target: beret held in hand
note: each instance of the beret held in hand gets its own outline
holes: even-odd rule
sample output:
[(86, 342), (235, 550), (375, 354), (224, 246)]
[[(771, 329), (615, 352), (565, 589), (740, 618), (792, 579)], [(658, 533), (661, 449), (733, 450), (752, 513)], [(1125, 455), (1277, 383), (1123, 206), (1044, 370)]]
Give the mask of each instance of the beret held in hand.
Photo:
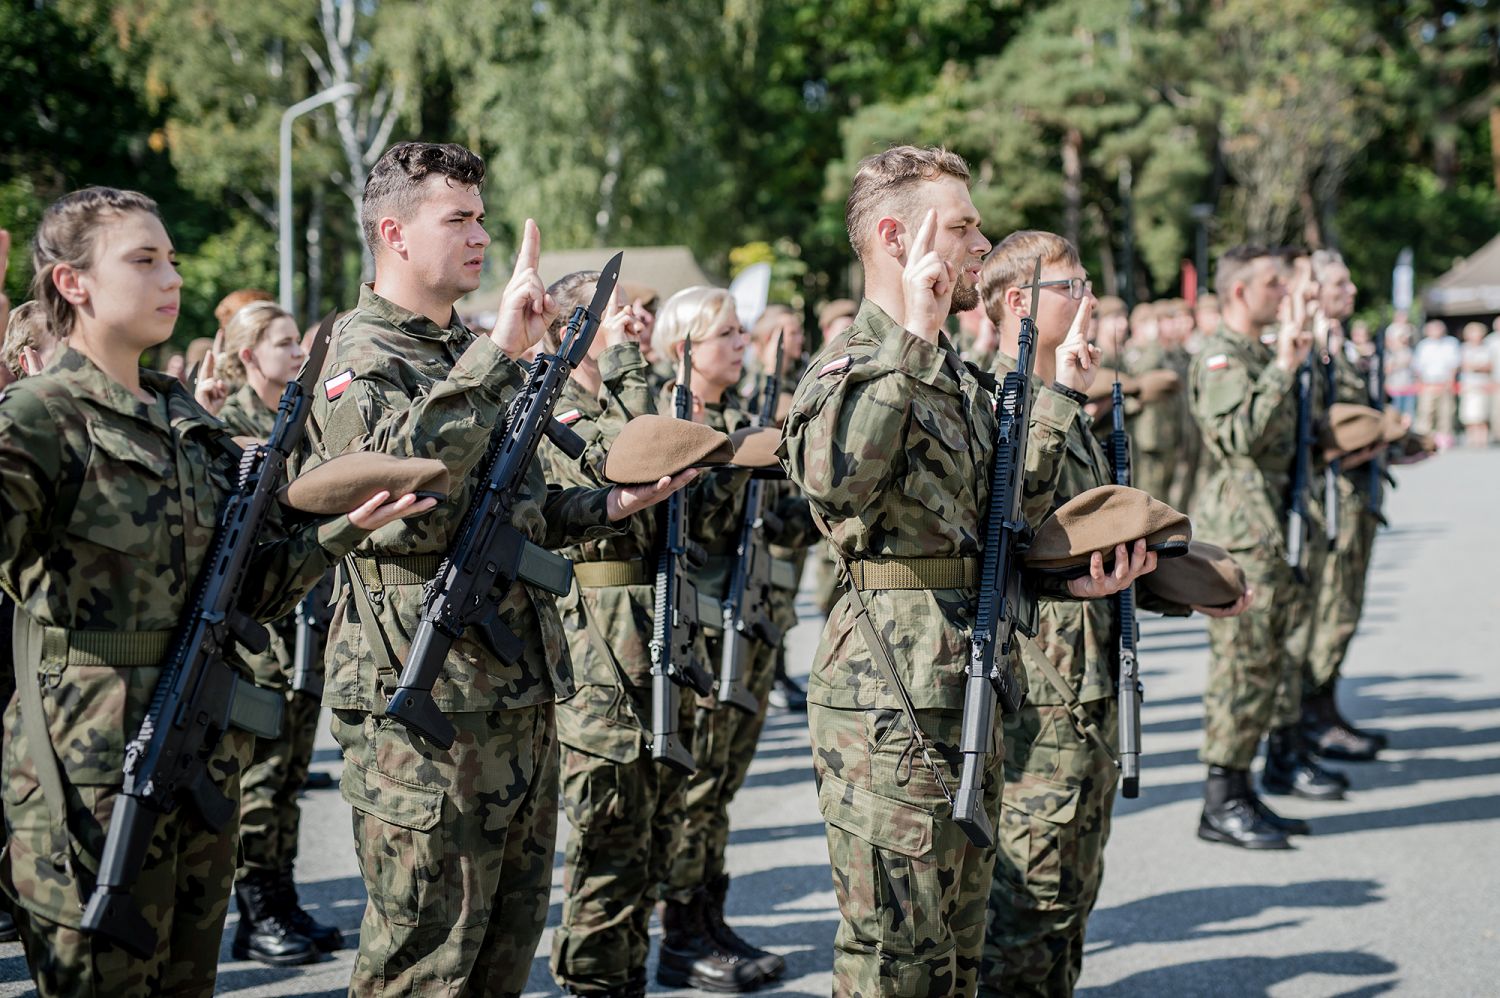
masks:
[(713, 467), (731, 463), (735, 458), (734, 444), (726, 434), (700, 423), (656, 414), (636, 416), (626, 424), (611, 446), (605, 462), (604, 477), (616, 484), (634, 484), (653, 483), (664, 477), (673, 476), (693, 467)]
[(1160, 561), (1156, 570), (1140, 579), (1139, 583), (1161, 598), (1181, 606), (1227, 607), (1237, 601), (1246, 590), (1246, 577), (1243, 569), (1229, 553), (1218, 546), (1194, 539), (1183, 556)]
[(1107, 567), (1117, 544), (1132, 546), (1136, 540), (1145, 539), (1148, 549), (1165, 559), (1186, 554), (1191, 538), (1191, 525), (1187, 516), (1141, 490), (1117, 485), (1106, 485), (1087, 490), (1065, 503), (1052, 513), (1037, 531), (1025, 557), (1026, 569), (1076, 579), (1088, 574), (1092, 553), (1102, 552)]
[(305, 513), (316, 515), (341, 515), (354, 511), (378, 492), (387, 491), (393, 499), (410, 493), (445, 498), (450, 490), (450, 477), (447, 467), (442, 461), (424, 458), (403, 458), (376, 452), (352, 452), (332, 459), (302, 474), (279, 492), (279, 499), (284, 504)]

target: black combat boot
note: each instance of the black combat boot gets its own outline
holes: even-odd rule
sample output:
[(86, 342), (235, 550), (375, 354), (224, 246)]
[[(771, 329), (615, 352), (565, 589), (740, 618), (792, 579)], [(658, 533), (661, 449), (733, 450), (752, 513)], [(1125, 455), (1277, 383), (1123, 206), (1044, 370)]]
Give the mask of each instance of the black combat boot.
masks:
[(274, 966), (301, 965), (318, 959), (318, 951), (308, 938), (295, 931), (276, 906), (277, 873), (258, 870), (248, 873), (235, 884), (235, 893), (240, 916), (231, 950), (235, 959), (251, 959)]
[(705, 917), (705, 893), (700, 888), (687, 903), (665, 901), (662, 910), (663, 934), (656, 976), (658, 983), (671, 987), (689, 987), (717, 993), (743, 993), (757, 990), (764, 982), (763, 974), (754, 962), (729, 951), (711, 935)]
[(1342, 774), (1319, 765), (1308, 750), (1297, 725), (1272, 730), (1267, 737), (1266, 758), (1261, 780), (1263, 791), (1275, 795), (1292, 795), (1314, 800), (1342, 800), (1349, 781)]
[(1374, 760), (1382, 744), (1377, 738), (1354, 729), (1345, 722), (1338, 712), (1332, 690), (1304, 697), (1302, 708), (1302, 733), (1311, 750), (1322, 758), (1354, 762)]
[(326, 953), (343, 949), (345, 944), (341, 931), (337, 927), (317, 921), (301, 907), (291, 867), (287, 867), (280, 872), (275, 886), (277, 910), (294, 930), (311, 941), (318, 951)]
[(721, 946), (733, 953), (754, 963), (768, 983), (782, 977), (786, 969), (785, 959), (777, 954), (755, 947), (742, 938), (725, 922), (723, 911), (729, 885), (729, 875), (723, 873), (706, 884), (705, 920), (710, 933)]
[(1283, 816), (1274, 811), (1257, 796), (1249, 780), (1248, 772), (1244, 770), (1234, 771), (1236, 790), (1249, 797), (1255, 810), (1265, 822), (1288, 836), (1311, 834), (1311, 829), (1306, 820)]
[(1254, 805), (1254, 797), (1248, 792), (1248, 778), (1246, 771), (1210, 766), (1204, 792), (1205, 802), (1197, 835), (1202, 839), (1249, 849), (1287, 849), (1291, 847), (1286, 833), (1264, 819)]

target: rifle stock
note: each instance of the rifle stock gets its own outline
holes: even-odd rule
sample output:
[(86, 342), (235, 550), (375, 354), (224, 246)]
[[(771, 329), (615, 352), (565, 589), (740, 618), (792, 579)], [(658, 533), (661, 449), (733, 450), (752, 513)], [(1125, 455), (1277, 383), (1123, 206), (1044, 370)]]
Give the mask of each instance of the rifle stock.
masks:
[(1293, 469), (1287, 511), (1287, 540), (1286, 559), (1299, 582), (1306, 583), (1305, 548), (1307, 537), (1307, 490), (1309, 486), (1312, 427), (1312, 358), (1310, 354), (1299, 368), (1297, 377), (1296, 428)]

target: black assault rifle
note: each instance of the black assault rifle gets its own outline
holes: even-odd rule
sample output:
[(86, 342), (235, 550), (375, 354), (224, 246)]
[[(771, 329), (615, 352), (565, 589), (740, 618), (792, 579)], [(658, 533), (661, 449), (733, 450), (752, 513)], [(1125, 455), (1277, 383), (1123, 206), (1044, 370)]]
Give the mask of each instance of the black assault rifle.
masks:
[(331, 620), (330, 604), (334, 573), (330, 572), (298, 603), (295, 614), (295, 636), (291, 690), (321, 699), (324, 683), (323, 651)]
[[(1325, 532), (1328, 548), (1332, 551), (1336, 546), (1339, 534), (1339, 481), (1342, 469), (1342, 459), (1335, 458), (1329, 461), (1324, 474), (1326, 527)], [(1326, 361), (1322, 364), (1325, 393), (1325, 410), (1335, 402), (1337, 389), (1336, 362), (1333, 350), (1333, 332), (1330, 328), (1326, 345)]]
[(1296, 429), (1292, 475), (1287, 507), (1287, 542), (1286, 559), (1299, 582), (1307, 582), (1304, 561), (1308, 517), (1307, 492), (1309, 485), (1312, 438), (1312, 355), (1311, 351), (1298, 370), (1296, 386)]
[(296, 380), (288, 383), (279, 402), (276, 421), (267, 442), (243, 451), (234, 490), (222, 507), (212, 544), (138, 733), (125, 747), (122, 789), (114, 802), (95, 887), (87, 901), (81, 924), (85, 932), (98, 934), (145, 960), (156, 950), (158, 940), (131, 891), (138, 879), (159, 819), (188, 800), (211, 831), (223, 829), (238, 807), (215, 786), (207, 766), (229, 724), (241, 681), (224, 657), (234, 641), (257, 654), (267, 647), (268, 631), (239, 607), (243, 588), (259, 538), (286, 477), (286, 463), (301, 445), (317, 379), (321, 372), (335, 316), (331, 313), (320, 323), (309, 356)]
[(1035, 605), (1021, 578), (1021, 553), (1030, 536), (1022, 515), (1026, 448), (1031, 407), (1030, 388), (1036, 333), (1034, 318), (1038, 310), (1041, 262), (1038, 258), (1033, 279), (1030, 312), (1021, 322), (1016, 370), (1007, 373), (998, 388), (997, 422), (977, 611), (970, 646), (960, 740), (962, 763), (959, 787), (954, 802), (954, 818), (973, 843), (985, 849), (994, 845), (996, 835), (984, 807), (983, 788), (986, 760), (992, 741), (997, 697), (1005, 714), (1017, 712), (1025, 701), (1008, 666), (1017, 628), (1027, 635), (1035, 634)]
[[(687, 497), (684, 489), (670, 496), (661, 515), (655, 580), (653, 630), (650, 646), (652, 666), (652, 758), (683, 774), (695, 772), (695, 761), (679, 736), (680, 686), (686, 686), (706, 697), (713, 689), (713, 678), (696, 656), (696, 638), (702, 626), (697, 587), (690, 574), (706, 562), (706, 552), (688, 537)], [(691, 340), (683, 340), (682, 373), (674, 389), (674, 416), (679, 419), (692, 419), (691, 370)]]
[(574, 309), (556, 354), (539, 354), (503, 421), (497, 423), (481, 480), (458, 531), (457, 539), (424, 591), (424, 608), (395, 690), (387, 706), (387, 714), (445, 749), (452, 745), (455, 729), (433, 700), (432, 689), (454, 644), (473, 629), (480, 644), (504, 664), (515, 664), (524, 652), (524, 644), (499, 617), (499, 607), (519, 579), (561, 596), (567, 594), (572, 584), (571, 563), (530, 543), (512, 523), (514, 507), (523, 494), (528, 473), (543, 435), (575, 461), (586, 449), (582, 439), (552, 418), (555, 405), (574, 367), (585, 358), (618, 281), (622, 254), (616, 254), (602, 269), (591, 304)]
[[(721, 705), (728, 704), (748, 713), (756, 713), (760, 703), (744, 682), (744, 667), (752, 639), (776, 648), (783, 634), (771, 617), (772, 560), (767, 534), (780, 532), (780, 521), (766, 506), (766, 482), (753, 477), (748, 486), (736, 553), (737, 557), (723, 611), (724, 632), (717, 698)], [(774, 370), (765, 377), (760, 408), (754, 424), (759, 427), (774, 425), (783, 359), (782, 337), (778, 336)]]
[[(1384, 450), (1369, 462), (1367, 483), (1368, 487), (1367, 511), (1375, 517), (1380, 525), (1387, 525), (1383, 513), (1383, 493), (1386, 475), (1386, 463)], [(1375, 363), (1370, 379), (1370, 405), (1383, 413), (1386, 406), (1385, 389), (1385, 328), (1375, 334)]]
[[(1119, 669), (1117, 682), (1119, 739), (1119, 764), (1122, 781), (1122, 796), (1132, 799), (1138, 797), (1141, 741), (1140, 712), (1143, 693), (1137, 654), (1138, 637), (1133, 584), (1120, 591), (1115, 597), (1120, 626), (1118, 653)], [(1129, 440), (1124, 427), (1124, 404), (1122, 387), (1117, 370), (1112, 389), (1112, 419), (1111, 447), (1116, 485), (1131, 486)]]

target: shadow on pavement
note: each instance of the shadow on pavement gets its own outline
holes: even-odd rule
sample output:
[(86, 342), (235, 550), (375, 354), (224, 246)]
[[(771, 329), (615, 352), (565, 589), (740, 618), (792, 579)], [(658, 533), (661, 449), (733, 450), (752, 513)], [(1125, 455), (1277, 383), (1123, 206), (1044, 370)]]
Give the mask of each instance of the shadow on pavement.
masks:
[[(1278, 985), (1308, 974), (1362, 977), (1396, 973), (1398, 966), (1381, 957), (1356, 951), (1325, 951), (1280, 957), (1243, 957), (1198, 961), (1139, 972), (1108, 986), (1081, 989), (1077, 994), (1099, 998), (1120, 996), (1211, 995), (1265, 995)], [(1374, 996), (1396, 988), (1396, 981), (1367, 985), (1344, 995)]]

